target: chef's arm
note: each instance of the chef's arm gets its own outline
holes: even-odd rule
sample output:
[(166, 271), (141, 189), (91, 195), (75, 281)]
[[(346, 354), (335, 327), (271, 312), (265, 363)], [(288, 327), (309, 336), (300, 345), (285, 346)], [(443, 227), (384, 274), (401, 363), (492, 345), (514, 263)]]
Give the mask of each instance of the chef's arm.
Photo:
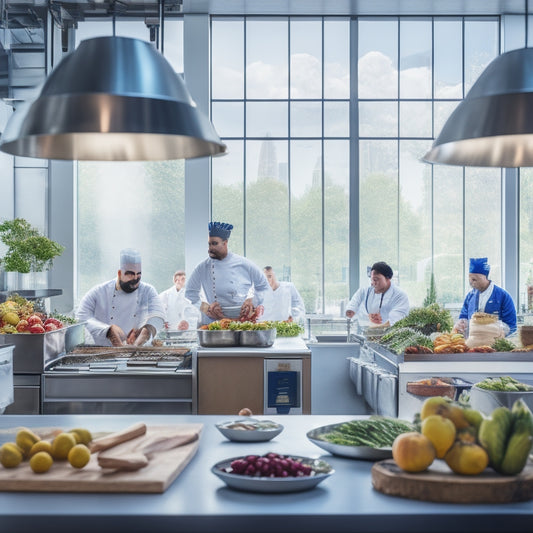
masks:
[(92, 289), (82, 298), (75, 316), (79, 322), (85, 322), (87, 329), (93, 338), (97, 338), (98, 337), (103, 338), (107, 337), (108, 331), (110, 328), (110, 324), (100, 321), (94, 317), (96, 308), (96, 295)]
[(390, 325), (392, 325), (409, 314), (409, 310), (410, 310), (408, 298), (406, 294), (400, 294), (395, 298), (388, 316), (388, 321)]

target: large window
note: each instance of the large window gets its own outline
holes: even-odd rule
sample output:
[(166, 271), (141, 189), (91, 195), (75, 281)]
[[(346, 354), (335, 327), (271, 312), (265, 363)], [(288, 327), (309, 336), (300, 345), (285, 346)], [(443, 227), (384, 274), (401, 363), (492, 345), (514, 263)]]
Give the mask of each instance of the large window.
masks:
[[(492, 267), (491, 279), (501, 282), (501, 169), (468, 169), (427, 165), (420, 161), (444, 122), (489, 62), (499, 53), (499, 20), (495, 18), (361, 18), (353, 22), (349, 18), (244, 17), (212, 19), (212, 117), (216, 128), (230, 148), (228, 157), (213, 160), (212, 187), (213, 218), (229, 220), (236, 226), (233, 248), (262, 266), (272, 264), (282, 279), (291, 279), (303, 294), (308, 312), (340, 313), (355, 287), (349, 287), (349, 269), (358, 269), (362, 285), (367, 283), (366, 266), (383, 259), (393, 266), (397, 282), (409, 293), (411, 305), (422, 305), (433, 273), (440, 304), (460, 304), (467, 289), (467, 269), (469, 256), (487, 256)], [(357, 63), (357, 88), (350, 94), (350, 62)], [(349, 247), (358, 242), (359, 264), (349, 264)], [(358, 154), (359, 166), (350, 177), (350, 154)], [(357, 106), (359, 121), (350, 128), (350, 110)], [(359, 217), (350, 216), (350, 200), (358, 205)], [(349, 49), (358, 49), (357, 58), (350, 58)]]
[(302, 295), (308, 312), (338, 311), (348, 292), (349, 208), (349, 171), (350, 19), (278, 17), (274, 18), (215, 18), (212, 22), (212, 121), (229, 148), (229, 155), (212, 161), (212, 218), (233, 222), (235, 228), (232, 238), (232, 249), (245, 255), (261, 266), (272, 265), (279, 279), (293, 281)]
[[(114, 277), (119, 267), (119, 251), (127, 247), (138, 248), (142, 255), (143, 280), (155, 286), (159, 292), (171, 286), (173, 273), (185, 265), (184, 207), (184, 160), (157, 162), (78, 162), (78, 300), (93, 286)], [(177, 72), (183, 72), (183, 32), (182, 21), (178, 19), (165, 21), (165, 56)], [(144, 21), (128, 21), (117, 21), (116, 35), (149, 40), (149, 31)], [(112, 34), (112, 23), (88, 21), (79, 23), (77, 42), (87, 38)]]

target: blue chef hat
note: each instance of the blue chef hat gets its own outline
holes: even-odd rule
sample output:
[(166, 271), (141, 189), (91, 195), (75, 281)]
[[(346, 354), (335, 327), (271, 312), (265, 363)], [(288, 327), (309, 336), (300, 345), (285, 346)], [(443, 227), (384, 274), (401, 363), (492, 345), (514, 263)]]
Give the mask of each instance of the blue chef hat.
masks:
[(490, 266), (488, 263), (488, 258), (484, 257), (485, 258), (471, 258), (470, 261), (469, 273), (483, 274), (488, 277), (490, 270)]
[(227, 240), (230, 236), (233, 225), (227, 223), (219, 222), (209, 222), (208, 226), (209, 232), (209, 237), (219, 237), (223, 239), (223, 240)]

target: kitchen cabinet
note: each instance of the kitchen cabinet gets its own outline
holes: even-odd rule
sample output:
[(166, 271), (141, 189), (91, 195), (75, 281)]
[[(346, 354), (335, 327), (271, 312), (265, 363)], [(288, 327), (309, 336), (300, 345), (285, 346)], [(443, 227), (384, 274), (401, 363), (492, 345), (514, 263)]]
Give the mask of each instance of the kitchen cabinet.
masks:
[(311, 414), (311, 353), (301, 338), (278, 338), (272, 347), (264, 348), (240, 347), (208, 348), (198, 346), (193, 355), (193, 365), (196, 369), (196, 381), (198, 414), (218, 414), (237, 415), (240, 409), (247, 407), (255, 414), (272, 414), (280, 411), (271, 405), (272, 390), (269, 400), (269, 386), (274, 375), (281, 376), (292, 374), (296, 379), (295, 401), (292, 402), (287, 414)]

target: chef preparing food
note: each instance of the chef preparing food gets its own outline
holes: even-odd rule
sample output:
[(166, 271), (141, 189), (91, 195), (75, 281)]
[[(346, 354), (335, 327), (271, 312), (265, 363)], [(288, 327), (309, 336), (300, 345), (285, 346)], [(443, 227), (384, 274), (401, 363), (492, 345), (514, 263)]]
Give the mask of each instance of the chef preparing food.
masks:
[[(228, 242), (233, 225), (220, 222), (209, 222), (208, 227), (209, 232), (208, 247), (208, 257), (195, 268), (186, 284), (185, 297), (201, 310), (201, 323), (206, 324), (225, 318), (247, 320), (257, 318), (261, 310), (265, 294), (271, 288), (263, 272), (253, 263), (244, 257), (228, 251)], [(203, 289), (206, 300), (202, 301), (201, 294)]]
[(187, 330), (190, 328), (196, 328), (199, 312), (190, 302), (185, 296), (185, 289), (186, 273), (182, 270), (177, 270), (173, 276), (174, 285), (159, 294), (162, 303), (166, 314), (166, 324), (170, 329)]
[(466, 296), (460, 313), (458, 322), (454, 325), (454, 330), (460, 333), (466, 333), (468, 328), (469, 322), (473, 317), (478, 320), (482, 318), (486, 319), (489, 317), (479, 317), (480, 312), (491, 316), (502, 323), (504, 328), (504, 334), (508, 335), (514, 333), (517, 328), (517, 322), (516, 309), (511, 295), (488, 279), (490, 268), (487, 257), (480, 258), (471, 258), (469, 268), (469, 283), (472, 288)]
[(76, 316), (79, 321), (87, 321), (86, 327), (93, 339), (95, 344), (103, 346), (120, 346), (127, 344), (139, 346), (143, 345), (163, 327), (165, 320), (165, 313), (160, 299), (154, 287), (141, 281), (141, 257), (138, 251), (131, 249), (125, 249), (120, 252), (120, 266), (116, 278), (93, 287), (81, 300)]
[(371, 284), (368, 288), (362, 287), (358, 289), (352, 297), (347, 307), (346, 316), (352, 319), (356, 314), (360, 324), (375, 327), (389, 327), (409, 313), (409, 302), (407, 294), (392, 282), (393, 272), (391, 267), (386, 262), (377, 262), (367, 269)]

